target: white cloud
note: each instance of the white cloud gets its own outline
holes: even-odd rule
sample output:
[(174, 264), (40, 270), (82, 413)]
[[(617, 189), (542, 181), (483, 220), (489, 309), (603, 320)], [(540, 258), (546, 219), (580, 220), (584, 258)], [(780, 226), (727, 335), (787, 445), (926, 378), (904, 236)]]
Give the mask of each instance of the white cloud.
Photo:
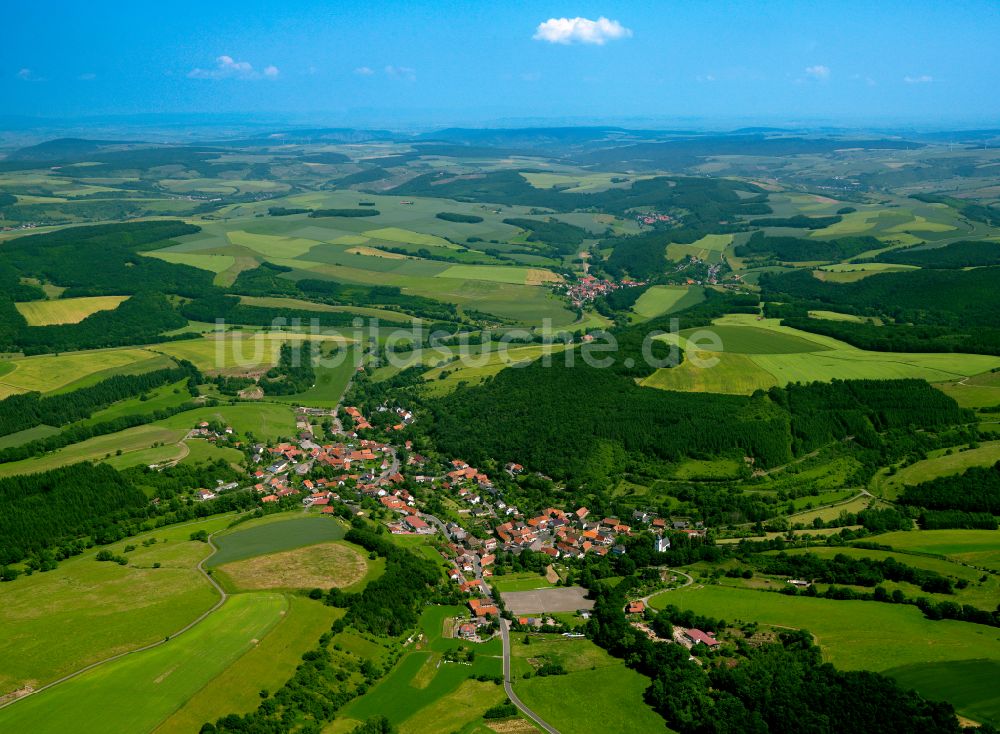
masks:
[(564, 44), (580, 43), (602, 45), (608, 41), (632, 37), (632, 31), (624, 26), (618, 21), (601, 16), (596, 21), (581, 17), (571, 18), (551, 18), (538, 26), (532, 39), (551, 43)]
[(216, 66), (211, 69), (194, 68), (188, 74), (188, 78), (217, 80), (222, 79), (242, 79), (246, 80), (264, 78), (273, 79), (278, 77), (280, 72), (276, 66), (270, 65), (264, 68), (263, 73), (256, 71), (250, 62), (234, 60), (231, 56), (223, 55), (216, 58)]
[(831, 73), (830, 68), (824, 65), (814, 65), (808, 67), (804, 70), (807, 75), (818, 80), (825, 80), (829, 78)]
[(83, 73), (79, 75), (78, 79), (84, 81), (91, 81), (96, 79), (97, 75), (92, 72), (86, 72), (88, 73)]
[(934, 80), (932, 76), (924, 74), (915, 76), (908, 75), (903, 78), (903, 81), (908, 84), (913, 84), (932, 83)]
[(374, 74), (374, 70), (367, 66), (361, 66), (354, 69), (354, 73), (361, 76), (370, 76)]
[(27, 68), (23, 68), (18, 71), (16, 75), (18, 79), (25, 81), (30, 81), (35, 78), (31, 69)]
[(704, 83), (708, 83), (716, 81), (716, 76), (712, 74), (706, 74), (702, 75), (696, 75), (696, 81)]
[(415, 69), (409, 67), (399, 66), (387, 65), (384, 70), (387, 76), (394, 78), (412, 81), (416, 79), (416, 73)]

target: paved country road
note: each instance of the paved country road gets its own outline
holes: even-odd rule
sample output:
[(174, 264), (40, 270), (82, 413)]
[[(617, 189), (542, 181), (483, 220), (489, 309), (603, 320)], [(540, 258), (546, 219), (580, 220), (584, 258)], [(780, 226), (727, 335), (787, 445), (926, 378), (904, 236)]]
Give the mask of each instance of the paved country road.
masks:
[(558, 730), (546, 722), (537, 714), (523, 703), (513, 691), (511, 676), (511, 658), (509, 628), (509, 621), (501, 618), (500, 623), (501, 634), (503, 645), (503, 670), (504, 688), (511, 702), (525, 715), (549, 734), (559, 734)]
[[(209, 609), (178, 631), (169, 635), (162, 640), (97, 661), (36, 689), (25, 695), (14, 698), (0, 704), (0, 709), (74, 678), (95, 668), (122, 658), (126, 656), (138, 653), (158, 647), (190, 630), (220, 608), (225, 602), (229, 596), (213, 577), (204, 569), (204, 565), (218, 550), (213, 541), (214, 533), (209, 535), (207, 541), (213, 551), (198, 563), (197, 569), (220, 594), (219, 600)], [(184, 525), (197, 524), (195, 523), (185, 523)], [(174, 527), (183, 527), (182, 524)]]

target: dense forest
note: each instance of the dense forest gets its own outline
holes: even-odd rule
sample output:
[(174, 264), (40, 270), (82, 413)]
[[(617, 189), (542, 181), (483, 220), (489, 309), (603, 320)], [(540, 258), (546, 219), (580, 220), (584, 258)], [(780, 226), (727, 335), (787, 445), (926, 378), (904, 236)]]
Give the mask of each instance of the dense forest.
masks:
[(736, 257), (767, 257), (790, 262), (804, 262), (842, 260), (864, 252), (884, 248), (884, 243), (872, 237), (847, 237), (830, 240), (811, 239), (786, 236), (769, 236), (757, 230), (744, 244), (735, 247)]
[[(776, 275), (768, 274), (761, 277), (762, 299), (766, 301), (765, 315), (780, 318), (789, 326), (834, 337), (863, 349), (878, 351), (1000, 353), (1000, 301), (994, 297), (1000, 288), (1000, 267), (982, 267), (969, 270), (951, 269), (926, 269), (876, 274), (855, 282), (838, 284), (821, 281), (805, 270)], [(808, 318), (808, 310), (829, 309), (845, 313), (878, 318), (887, 323), (840, 321)]]
[(926, 244), (884, 252), (872, 259), (876, 262), (902, 264), (935, 269), (957, 269), (969, 267), (1000, 266), (1000, 243), (984, 241), (959, 241), (940, 247), (927, 248)]
[[(679, 645), (658, 644), (630, 626), (622, 611), (628, 590), (639, 582), (633, 575), (615, 586), (592, 585), (597, 600), (587, 630), (597, 644), (653, 680), (644, 697), (673, 730), (686, 734), (741, 734), (748, 733), (871, 731), (875, 721), (880, 732), (937, 734), (962, 731), (950, 704), (930, 702), (879, 674), (861, 671), (844, 672), (822, 662), (820, 652), (806, 631), (780, 632), (777, 642), (760, 646), (738, 645), (733, 665), (715, 664), (711, 658), (702, 667), (689, 659), (690, 653)], [(720, 619), (713, 624), (724, 626)]]
[(990, 467), (971, 467), (960, 474), (936, 478), (916, 485), (906, 486), (898, 500), (901, 504), (916, 506), (933, 510), (956, 510), (968, 513), (987, 513), (993, 515), (1000, 515), (1000, 462)]
[(887, 449), (880, 434), (887, 432), (904, 435), (913, 427), (931, 430), (949, 427), (969, 418), (952, 400), (920, 380), (850, 381), (793, 385), (748, 397), (700, 393), (680, 393), (643, 388), (610, 369), (535, 363), (524, 368), (506, 370), (481, 385), (462, 389), (431, 404), (436, 418), (431, 433), (440, 449), (475, 463), (517, 461), (552, 476), (577, 482), (595, 481), (622, 470), (642, 471), (659, 462), (723, 455), (752, 458), (758, 466), (774, 466), (834, 441), (847, 439), (877, 454)]
[[(720, 178), (661, 177), (636, 181), (628, 188), (611, 188), (601, 192), (577, 193), (534, 187), (517, 171), (505, 170), (489, 172), (475, 177), (458, 177), (448, 172), (430, 173), (419, 176), (391, 190), (395, 195), (429, 196), (469, 202), (487, 202), (549, 208), (559, 211), (590, 209), (623, 215), (630, 209), (644, 207), (683, 212), (686, 224), (711, 226), (734, 221), (737, 216), (770, 213), (766, 192), (751, 184)], [(738, 192), (756, 194), (742, 199)]]
[[(211, 463), (175, 466), (156, 471), (141, 466), (120, 472), (106, 464), (79, 463), (40, 473), (0, 478), (0, 567), (28, 559), (28, 570), (51, 570), (60, 559), (80, 553), (85, 546), (113, 542), (153, 527), (189, 520), (235, 509), (250, 509), (257, 505), (255, 498), (244, 492), (228, 493), (210, 501), (193, 504), (179, 501), (179, 497), (197, 487), (215, 486), (217, 481), (236, 481), (240, 475), (224, 460)], [(151, 504), (150, 497), (160, 497), (160, 504)]]
[(843, 218), (839, 215), (823, 216), (808, 216), (799, 214), (789, 217), (768, 217), (755, 219), (751, 222), (754, 227), (771, 227), (802, 228), (812, 230), (822, 229), (840, 222)]
[(148, 498), (122, 475), (109, 466), (84, 463), (37, 474), (0, 479), (0, 565), (14, 563), (63, 541), (82, 535), (98, 534), (100, 528), (129, 508), (138, 508), (148, 504)]
[(527, 242), (544, 244), (556, 257), (575, 254), (584, 239), (592, 236), (588, 231), (580, 227), (553, 219), (541, 220), (522, 218), (507, 218), (502, 222), (528, 231)]
[(199, 377), (197, 370), (189, 362), (183, 362), (180, 367), (162, 369), (134, 375), (115, 375), (90, 386), (64, 393), (44, 397), (36, 392), (13, 395), (0, 401), (0, 437), (43, 424), (58, 427), (89, 417), (96, 411), (124, 399), (141, 395), (160, 386), (172, 383), (186, 378), (197, 381)]

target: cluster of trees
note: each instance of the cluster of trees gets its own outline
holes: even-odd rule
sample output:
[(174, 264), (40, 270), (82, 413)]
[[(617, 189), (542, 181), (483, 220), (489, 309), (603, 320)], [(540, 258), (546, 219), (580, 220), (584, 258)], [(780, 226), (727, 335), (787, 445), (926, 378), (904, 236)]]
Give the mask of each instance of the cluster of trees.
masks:
[(936, 529), (975, 529), (996, 530), (998, 526), (998, 521), (995, 515), (985, 512), (964, 512), (957, 510), (927, 510), (920, 513), (918, 520), (920, 527), (927, 530)]
[(592, 236), (588, 231), (580, 227), (551, 218), (544, 220), (521, 218), (507, 218), (502, 222), (529, 231), (527, 241), (534, 243), (543, 243), (556, 259), (561, 255), (572, 255), (578, 250), (584, 239)]
[(478, 223), (484, 221), (483, 217), (476, 215), (472, 215), (460, 213), (448, 212), (441, 212), (434, 215), (439, 219), (452, 222), (461, 223)]
[(1000, 210), (993, 206), (976, 203), (975, 201), (943, 195), (918, 193), (912, 195), (912, 198), (928, 203), (943, 203), (957, 210), (965, 217), (972, 220), (982, 222), (991, 226), (1000, 226)]
[(182, 380), (186, 378), (196, 384), (199, 378), (198, 370), (189, 362), (182, 362), (178, 368), (167, 368), (134, 375), (116, 375), (90, 386), (64, 393), (45, 397), (36, 392), (13, 395), (0, 401), (0, 437), (43, 424), (58, 427), (90, 417), (93, 413), (118, 401), (141, 395), (156, 388)]
[(103, 527), (130, 508), (138, 508), (148, 504), (148, 498), (122, 475), (109, 466), (83, 463), (37, 474), (16, 476), (0, 479), (0, 566), (18, 562), (27, 557), (82, 535), (97, 535)]
[(939, 269), (957, 269), (971, 267), (1000, 266), (1000, 243), (984, 241), (958, 241), (942, 247), (929, 248), (925, 245), (920, 245), (888, 251), (877, 256), (872, 261), (879, 262), (912, 265), (924, 268)]
[(900, 563), (893, 558), (880, 560), (864, 557), (852, 557), (839, 553), (832, 558), (823, 558), (812, 553), (790, 555), (783, 552), (774, 555), (755, 555), (751, 562), (759, 572), (803, 579), (823, 583), (873, 587), (886, 581), (905, 582), (918, 586), (927, 593), (953, 593), (952, 582), (946, 577), (933, 571), (920, 569)]
[(748, 240), (745, 244), (736, 246), (735, 253), (738, 257), (759, 257), (772, 258), (780, 261), (799, 262), (839, 260), (851, 257), (867, 251), (884, 247), (884, 243), (872, 237), (847, 237), (830, 240), (823, 240), (782, 236), (769, 236), (758, 230)]
[(866, 672), (844, 672), (824, 663), (807, 632), (782, 632), (777, 643), (759, 646), (739, 645), (733, 656), (736, 664), (699, 666), (688, 659), (689, 653), (680, 645), (663, 645), (652, 641), (629, 625), (622, 611), (627, 593), (639, 580), (630, 576), (614, 587), (594, 586), (595, 604), (588, 630), (594, 642), (653, 680), (644, 697), (671, 728), (683, 734), (808, 731), (870, 731), (876, 720), (880, 732), (950, 732), (957, 734), (961, 731), (951, 704), (928, 702), (913, 691), (903, 691), (895, 682), (878, 674)]
[(284, 307), (260, 306), (249, 306), (241, 303), (239, 297), (218, 292), (195, 299), (181, 305), (179, 309), (182, 315), (191, 320), (212, 323), (219, 319), (231, 324), (266, 326), (298, 322), (306, 324), (316, 322), (323, 326), (349, 326), (356, 315), (348, 313), (322, 311)]
[(855, 443), (874, 452), (873, 462), (898, 442), (885, 440), (881, 434), (906, 435), (914, 428), (936, 431), (967, 421), (968, 415), (950, 398), (918, 380), (854, 381), (792, 385), (747, 397), (714, 394), (656, 391), (639, 387), (625, 375), (580, 364), (570, 368), (558, 360), (549, 367), (539, 362), (517, 370), (506, 370), (477, 386), (462, 388), (430, 405), (435, 417), (430, 433), (438, 448), (481, 464), (489, 460), (517, 461), (554, 477), (587, 483), (624, 470), (647, 471), (658, 462), (676, 461), (684, 457), (728, 456), (753, 457), (757, 466), (775, 466), (829, 443), (851, 437)]
[(611, 371), (583, 365), (572, 367), (536, 363), (521, 369), (504, 371), (480, 386), (462, 389), (432, 403), (435, 419), (431, 434), (442, 451), (480, 464), (492, 460), (521, 462), (555, 477), (583, 482), (596, 481), (629, 467), (642, 467), (645, 463), (674, 461), (683, 457), (739, 453), (755, 457), (763, 465), (775, 465), (790, 460), (787, 416), (764, 396), (754, 398), (648, 390)]
[(971, 467), (960, 474), (940, 477), (915, 485), (907, 486), (897, 501), (902, 504), (921, 507), (930, 510), (956, 510), (965, 513), (985, 513), (991, 515), (1000, 515), (1000, 461), (990, 467)]
[(602, 264), (603, 269), (613, 276), (619, 278), (629, 275), (637, 279), (646, 280), (662, 275), (666, 268), (666, 244), (672, 241), (672, 233), (655, 230), (637, 235), (609, 238), (602, 241), (602, 247), (611, 247), (612, 251), (607, 260)]
[(292, 208), (277, 206), (279, 207), (269, 207), (268, 212), (269, 216), (276, 216), (276, 217), (310, 213), (313, 209), (305, 208)]
[(440, 581), (440, 573), (434, 564), (409, 552), (368, 528), (363, 521), (357, 521), (344, 539), (386, 558), (386, 570), (380, 577), (368, 583), (363, 591), (353, 595), (333, 588), (326, 597), (326, 603), (349, 608), (345, 621), (361, 631), (380, 636), (397, 636), (416, 625), (423, 607)]
[(838, 215), (812, 217), (800, 214), (789, 217), (771, 217), (754, 219), (751, 224), (756, 227), (769, 227), (802, 228), (812, 230), (822, 229), (840, 222), (842, 217)]
[(739, 215), (770, 214), (766, 192), (753, 184), (722, 178), (674, 177), (658, 177), (635, 181), (630, 187), (612, 188), (599, 192), (570, 192), (552, 188), (535, 188), (516, 170), (491, 171), (475, 178), (456, 177), (452, 172), (435, 172), (416, 177), (391, 190), (393, 194), (445, 198), (471, 202), (485, 202), (546, 208), (564, 212), (585, 209), (623, 215), (634, 208), (649, 207), (661, 211), (671, 210), (684, 213), (685, 224), (716, 226), (721, 222), (735, 222)]
[[(236, 481), (240, 476), (226, 461), (193, 465), (184, 464), (159, 471), (140, 466), (120, 473), (107, 464), (81, 463), (31, 475), (21, 475), (0, 479), (0, 566), (27, 560), (31, 568), (50, 571), (59, 560), (74, 555), (94, 544), (107, 544), (152, 528), (232, 510), (253, 508), (257, 501), (248, 493), (227, 493), (207, 502), (189, 503), (180, 498), (194, 487), (215, 486), (217, 481)], [(161, 498), (159, 505), (148, 502), (150, 496)]]
[[(876, 274), (852, 283), (821, 282), (804, 269), (784, 274), (769, 274), (761, 277), (762, 299), (771, 302), (781, 302), (781, 306), (767, 305), (766, 315), (782, 318), (786, 325), (838, 338), (860, 348), (879, 351), (922, 351), (1000, 354), (1000, 302), (993, 296), (1000, 287), (1000, 267), (980, 267), (969, 270), (953, 269), (926, 269)], [(807, 318), (809, 309), (832, 309), (843, 313), (882, 318), (886, 325)]]
[(280, 348), (278, 364), (262, 376), (258, 383), (266, 395), (292, 395), (304, 392), (314, 386), (316, 377), (314, 365), (319, 347), (310, 342), (298, 342), (294, 344), (285, 342)]
[(310, 212), (309, 216), (314, 218), (331, 217), (357, 218), (362, 217), (374, 217), (380, 214), (380, 210), (369, 208), (349, 209), (343, 208), (331, 208), (327, 209), (318, 209)]
[(0, 319), (6, 323), (6, 328), (0, 327), (0, 351), (21, 351), (28, 355), (80, 349), (93, 349), (189, 338), (193, 335), (180, 334), (174, 337), (164, 337), (162, 332), (179, 329), (188, 323), (161, 293), (146, 292), (134, 295), (114, 309), (95, 313), (74, 324), (64, 324), (29, 327), (11, 303), (0, 298)]
[(791, 415), (791, 431), (795, 453), (805, 453), (828, 443), (851, 436), (861, 446), (872, 448), (880, 445), (879, 433), (914, 428), (934, 430), (969, 422), (973, 417), (970, 411), (960, 408), (954, 400), (922, 380), (905, 379), (901, 380), (835, 380), (829, 383), (790, 384), (783, 388), (771, 388), (768, 394), (774, 402), (787, 408)]
[(4, 245), (5, 261), (23, 276), (68, 287), (64, 297), (95, 295), (122, 295), (153, 291), (194, 297), (211, 287), (212, 273), (194, 267), (166, 262), (157, 258), (145, 257), (140, 253), (170, 245), (169, 239), (201, 231), (199, 227), (181, 222), (168, 220), (135, 222), (70, 228), (14, 239)]

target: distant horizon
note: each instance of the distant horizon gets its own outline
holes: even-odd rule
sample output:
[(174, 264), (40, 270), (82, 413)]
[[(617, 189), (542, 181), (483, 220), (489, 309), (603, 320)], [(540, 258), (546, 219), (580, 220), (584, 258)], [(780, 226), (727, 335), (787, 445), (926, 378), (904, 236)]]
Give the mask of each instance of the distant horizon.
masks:
[(1000, 120), (1000, 4), (986, 0), (947, 5), (923, 0), (821, 4), (735, 0), (724, 3), (648, 4), (625, 0), (548, 7), (526, 2), (457, 4), (420, 0), (405, 4), (305, 1), (290, 7), (250, 0), (205, 4), (180, 0), (167, 8), (98, 0), (85, 6), (61, 0), (35, 5), (21, 3), (7, 10), (8, 37), (0, 51), (0, 95), (6, 114), (55, 119), (113, 115), (247, 114), (318, 118), (361, 126), (489, 125), (502, 120), (708, 120), (740, 120), (783, 124), (799, 120), (854, 125), (912, 124), (954, 126)]

